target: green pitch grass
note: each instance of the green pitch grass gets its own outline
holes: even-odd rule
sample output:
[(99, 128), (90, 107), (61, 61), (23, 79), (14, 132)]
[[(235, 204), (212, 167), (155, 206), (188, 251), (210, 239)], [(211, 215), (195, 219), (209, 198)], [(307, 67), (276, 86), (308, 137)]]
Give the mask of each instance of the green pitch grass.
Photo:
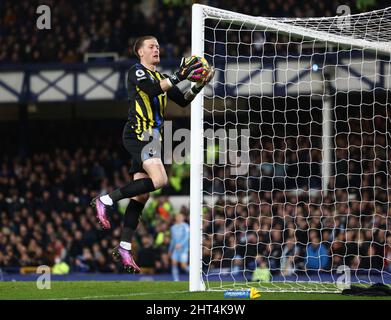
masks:
[[(34, 299), (85, 300), (126, 300), (130, 299), (141, 300), (224, 300), (224, 292), (188, 292), (188, 282), (152, 282), (148, 281), (142, 282), (97, 282), (93, 281), (75, 282), (53, 282), (51, 284), (51, 289), (41, 290), (37, 289), (35, 282), (0, 282), (0, 299), (18, 299), (29, 300)], [(338, 294), (302, 293), (274, 293), (262, 292), (261, 296), (258, 300), (339, 300), (358, 299), (375, 300), (386, 299), (391, 300), (391, 297), (351, 297)]]

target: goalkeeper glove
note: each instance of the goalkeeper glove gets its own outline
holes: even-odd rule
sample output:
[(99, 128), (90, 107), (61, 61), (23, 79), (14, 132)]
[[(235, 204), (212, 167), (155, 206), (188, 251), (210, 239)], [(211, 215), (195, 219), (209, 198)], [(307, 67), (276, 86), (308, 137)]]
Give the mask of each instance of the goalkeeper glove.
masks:
[(210, 82), (214, 76), (215, 72), (214, 66), (213, 68), (212, 66), (207, 76), (203, 80), (196, 82), (196, 83), (191, 89), (192, 93), (196, 95), (197, 94), (202, 90), (204, 86)]
[(202, 62), (198, 61), (196, 57), (193, 57), (193, 58), (186, 62), (186, 58), (182, 58), (179, 70), (169, 77), (169, 79), (172, 85), (175, 85), (193, 75), (193, 73), (202, 72)]
[(189, 101), (192, 101), (197, 94), (202, 90), (205, 85), (209, 83), (214, 76), (215, 70), (212, 66), (207, 76), (203, 80), (196, 82), (197, 83), (188, 90), (185, 94), (185, 99)]

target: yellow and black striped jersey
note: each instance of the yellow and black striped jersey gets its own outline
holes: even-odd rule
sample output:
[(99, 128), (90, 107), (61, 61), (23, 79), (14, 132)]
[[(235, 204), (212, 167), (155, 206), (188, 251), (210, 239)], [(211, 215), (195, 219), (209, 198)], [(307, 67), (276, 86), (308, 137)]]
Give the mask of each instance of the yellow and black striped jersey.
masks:
[(160, 81), (168, 77), (157, 71), (152, 71), (148, 69), (140, 63), (137, 63), (130, 68), (128, 73), (127, 80), (128, 99), (129, 103), (128, 120), (127, 126), (129, 134), (143, 141), (143, 132), (149, 132), (149, 135), (160, 134), (164, 119), (164, 114), (167, 103), (167, 97), (183, 107), (190, 103), (184, 97), (183, 93), (175, 86), (171, 88), (168, 92), (162, 92), (160, 85)]

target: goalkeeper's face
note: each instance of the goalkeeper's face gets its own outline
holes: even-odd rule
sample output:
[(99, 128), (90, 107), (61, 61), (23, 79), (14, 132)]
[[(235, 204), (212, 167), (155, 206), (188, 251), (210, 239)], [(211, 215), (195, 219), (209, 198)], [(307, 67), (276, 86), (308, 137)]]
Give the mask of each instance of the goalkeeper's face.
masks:
[(155, 39), (149, 39), (144, 41), (143, 46), (139, 49), (140, 60), (148, 65), (158, 65), (160, 62), (160, 49), (158, 41)]

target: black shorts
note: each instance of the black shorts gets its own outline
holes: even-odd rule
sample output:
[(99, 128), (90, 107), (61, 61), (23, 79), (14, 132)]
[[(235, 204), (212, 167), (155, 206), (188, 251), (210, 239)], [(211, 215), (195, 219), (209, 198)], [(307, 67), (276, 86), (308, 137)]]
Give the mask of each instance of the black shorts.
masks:
[(129, 134), (129, 130), (127, 126), (125, 126), (123, 136), (123, 145), (130, 155), (131, 159), (131, 166), (129, 170), (130, 174), (141, 172), (146, 173), (142, 165), (145, 160), (153, 158), (161, 158), (162, 152), (162, 142), (158, 139), (154, 139), (151, 137), (149, 141), (142, 141), (137, 139), (136, 137)]

